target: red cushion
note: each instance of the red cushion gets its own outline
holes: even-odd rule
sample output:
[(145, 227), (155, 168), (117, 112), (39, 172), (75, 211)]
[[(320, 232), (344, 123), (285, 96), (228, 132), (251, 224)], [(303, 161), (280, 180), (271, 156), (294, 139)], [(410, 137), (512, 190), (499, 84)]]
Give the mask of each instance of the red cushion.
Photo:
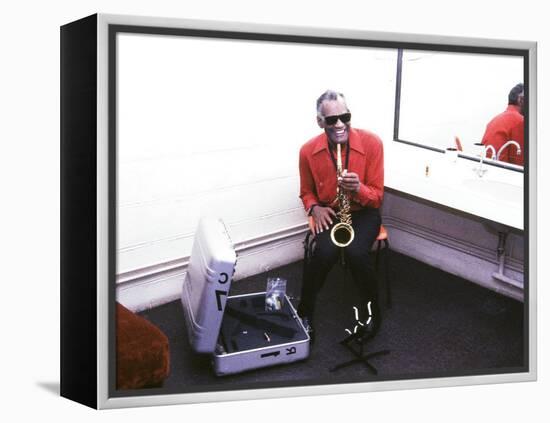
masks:
[(388, 238), (388, 235), (386, 230), (384, 226), (382, 224), (380, 227), (379, 233), (376, 239), (378, 241), (384, 240)]
[(164, 380), (169, 374), (169, 340), (160, 329), (142, 317), (135, 314), (117, 302), (116, 307), (116, 369), (117, 389), (131, 389), (155, 387), (161, 386)]

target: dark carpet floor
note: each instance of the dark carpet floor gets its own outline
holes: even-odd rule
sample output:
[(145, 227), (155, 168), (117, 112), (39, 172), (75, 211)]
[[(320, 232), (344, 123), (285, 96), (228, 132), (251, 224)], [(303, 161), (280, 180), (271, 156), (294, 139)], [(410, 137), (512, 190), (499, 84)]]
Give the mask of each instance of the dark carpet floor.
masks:
[[(385, 308), (383, 282), (380, 287), (383, 320), (380, 332), (367, 346), (368, 352), (388, 348), (391, 354), (371, 359), (379, 374), (374, 376), (364, 364), (356, 364), (331, 373), (329, 368), (354, 357), (338, 342), (346, 336), (344, 330), (353, 319), (353, 307), (356, 293), (350, 274), (337, 265), (332, 270), (320, 295), (315, 317), (316, 341), (307, 360), (291, 364), (256, 370), (218, 378), (213, 372), (209, 356), (194, 355), (188, 342), (182, 307), (179, 300), (140, 314), (159, 327), (170, 339), (171, 372), (163, 387), (149, 393), (176, 393), (304, 385), (311, 385), (467, 375), (506, 373), (527, 371), (527, 357), (524, 334), (524, 304), (491, 291), (400, 254), (391, 251), (389, 259), (393, 302), (393, 308)], [(267, 277), (278, 276), (288, 280), (287, 292), (290, 296), (299, 297), (303, 262), (298, 262), (233, 283), (230, 295), (264, 291)]]

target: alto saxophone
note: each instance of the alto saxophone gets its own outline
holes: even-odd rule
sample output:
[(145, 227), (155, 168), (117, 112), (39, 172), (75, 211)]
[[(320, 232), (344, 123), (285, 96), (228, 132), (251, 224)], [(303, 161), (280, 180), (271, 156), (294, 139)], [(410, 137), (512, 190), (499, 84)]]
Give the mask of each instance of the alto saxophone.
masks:
[[(336, 200), (338, 201), (339, 209), (337, 213), (337, 217), (339, 221), (332, 229), (330, 234), (331, 240), (337, 247), (346, 247), (354, 240), (354, 231), (352, 227), (352, 222), (350, 210), (350, 203), (349, 198), (342, 188), (338, 184), (337, 189), (337, 196)], [(341, 149), (340, 144), (337, 144), (337, 177), (339, 182), (343, 172), (342, 168)]]

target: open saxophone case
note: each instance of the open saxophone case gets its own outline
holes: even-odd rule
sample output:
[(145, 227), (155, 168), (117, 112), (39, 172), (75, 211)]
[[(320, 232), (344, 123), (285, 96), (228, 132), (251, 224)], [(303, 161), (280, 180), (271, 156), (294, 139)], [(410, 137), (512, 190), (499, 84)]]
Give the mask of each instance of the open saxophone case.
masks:
[(193, 350), (197, 353), (211, 354), (215, 374), (219, 376), (243, 372), (254, 369), (299, 361), (307, 358), (309, 354), (309, 336), (286, 294), (279, 310), (266, 312), (266, 299), (265, 292), (228, 296), (237, 260), (233, 245), (222, 220), (213, 218), (202, 218), (196, 232), (186, 275), (183, 284), (181, 298), (189, 339)]

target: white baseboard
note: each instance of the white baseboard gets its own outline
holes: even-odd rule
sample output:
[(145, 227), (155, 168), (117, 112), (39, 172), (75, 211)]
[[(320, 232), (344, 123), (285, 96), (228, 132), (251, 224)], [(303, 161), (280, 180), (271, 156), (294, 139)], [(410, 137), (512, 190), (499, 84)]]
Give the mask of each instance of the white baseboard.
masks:
[[(523, 300), (523, 290), (493, 278), (492, 274), (498, 270), (498, 265), (494, 251), (471, 242), (467, 242), (433, 231), (426, 227), (391, 216), (384, 216), (383, 221), (388, 231), (391, 249), (414, 258), (427, 264), (518, 300)], [(133, 311), (143, 311), (179, 299), (182, 285), (186, 273), (189, 257), (119, 275), (117, 279), (117, 300)], [(284, 229), (255, 239), (240, 243), (235, 246), (238, 258), (234, 282), (247, 277), (303, 259), (303, 241), (307, 228), (305, 224)], [(505, 275), (523, 283), (522, 263), (513, 259), (507, 259)]]
[[(117, 285), (116, 292), (117, 300), (129, 309), (135, 312), (141, 311), (174, 301), (180, 298), (182, 285), (189, 261), (189, 256), (181, 259), (124, 273), (117, 276)], [(301, 260), (303, 256), (303, 242), (307, 228), (307, 224), (303, 224), (280, 230), (258, 238), (236, 243), (237, 263), (233, 284), (241, 279)]]
[[(517, 287), (495, 279), (492, 275), (498, 271), (498, 263), (495, 250), (489, 249), (470, 242), (463, 241), (432, 231), (428, 228), (407, 222), (387, 215), (383, 220), (388, 230), (390, 242), (390, 248), (395, 251), (414, 258), (429, 265), (515, 299), (523, 302), (523, 290)], [(508, 258), (504, 270), (507, 276), (523, 285), (523, 264), (516, 260)]]

